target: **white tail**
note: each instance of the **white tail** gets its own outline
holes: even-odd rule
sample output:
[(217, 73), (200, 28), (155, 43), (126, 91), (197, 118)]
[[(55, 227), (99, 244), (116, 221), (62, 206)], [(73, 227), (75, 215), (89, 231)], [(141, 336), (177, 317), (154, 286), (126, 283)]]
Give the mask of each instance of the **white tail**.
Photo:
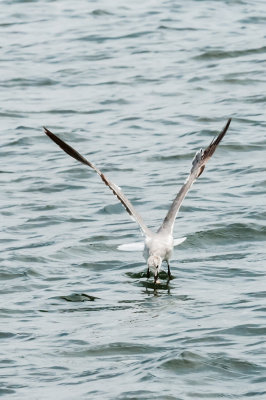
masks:
[(125, 251), (143, 251), (144, 249), (144, 242), (134, 242), (136, 243), (124, 244), (118, 246), (118, 250)]

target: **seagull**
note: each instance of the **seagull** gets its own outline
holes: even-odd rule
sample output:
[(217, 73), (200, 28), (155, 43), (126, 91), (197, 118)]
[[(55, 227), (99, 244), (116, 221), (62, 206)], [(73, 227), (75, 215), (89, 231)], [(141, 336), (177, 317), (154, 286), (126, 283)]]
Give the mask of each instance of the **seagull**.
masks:
[(173, 239), (173, 231), (175, 220), (181, 205), (186, 195), (194, 182), (202, 174), (207, 162), (214, 153), (217, 147), (225, 135), (231, 122), (231, 118), (229, 118), (225, 126), (219, 134), (214, 138), (210, 144), (205, 150), (201, 149), (198, 151), (192, 161), (192, 166), (190, 172), (181, 188), (174, 199), (166, 216), (157, 232), (153, 232), (147, 227), (139, 213), (135, 209), (132, 204), (124, 194), (119, 186), (109, 180), (94, 164), (89, 161), (68, 144), (58, 137), (44, 126), (44, 133), (61, 148), (66, 153), (78, 161), (93, 169), (99, 175), (103, 182), (107, 185), (122, 204), (128, 213), (138, 224), (145, 239), (141, 242), (121, 245), (117, 249), (125, 251), (143, 251), (143, 255), (147, 263), (147, 277), (150, 278), (150, 273), (154, 274), (154, 284), (159, 283), (159, 272), (164, 261), (167, 263), (168, 271), (168, 280), (172, 278), (169, 263), (174, 247), (180, 244), (187, 238)]

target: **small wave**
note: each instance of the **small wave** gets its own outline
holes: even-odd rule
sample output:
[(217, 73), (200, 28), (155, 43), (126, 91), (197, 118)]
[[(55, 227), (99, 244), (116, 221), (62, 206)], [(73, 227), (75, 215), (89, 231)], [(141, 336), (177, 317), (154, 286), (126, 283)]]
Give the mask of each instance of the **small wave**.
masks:
[(193, 373), (197, 373), (201, 374), (205, 370), (213, 373), (229, 375), (245, 375), (249, 376), (251, 374), (256, 375), (261, 368), (261, 367), (249, 361), (242, 359), (235, 358), (220, 354), (208, 356), (203, 356), (193, 352), (189, 351), (184, 351), (176, 358), (169, 357), (168, 360), (161, 363), (161, 368), (166, 368), (169, 372), (181, 374)]
[(119, 36), (104, 36), (92, 34), (80, 37), (74, 40), (92, 42), (103, 43), (107, 41), (113, 41), (127, 39), (135, 39), (140, 37), (149, 35), (153, 33), (152, 31), (138, 31), (140, 32), (135, 32)]
[(14, 87), (21, 87), (23, 88), (28, 87), (32, 88), (33, 87), (52, 86), (57, 85), (59, 82), (49, 78), (30, 79), (22, 78), (14, 78), (16, 79), (12, 79), (0, 82), (0, 87), (7, 87), (5, 88)]
[(91, 14), (91, 15), (99, 17), (97, 16), (111, 16), (114, 14), (109, 11), (101, 9), (96, 9), (92, 11)]
[(163, 30), (182, 31), (180, 32), (185, 31), (197, 31), (201, 30), (201, 29), (189, 27), (177, 27), (164, 25), (160, 25), (159, 24), (158, 29)]
[(238, 325), (231, 328), (221, 329), (220, 329), (216, 331), (220, 334), (226, 335), (230, 335), (242, 337), (247, 336), (256, 336), (259, 340), (259, 337), (264, 338), (266, 334), (266, 327), (264, 326), (253, 324), (244, 324), (242, 325)]
[(191, 235), (191, 239), (194, 243), (196, 242), (204, 244), (216, 243), (222, 244), (227, 243), (232, 243), (232, 239), (235, 242), (245, 242), (264, 241), (266, 238), (266, 227), (262, 226), (252, 223), (233, 223), (227, 225), (223, 227), (219, 227), (210, 229), (203, 231), (195, 232), (195, 234)]
[(230, 58), (236, 58), (249, 55), (258, 54), (264, 54), (266, 50), (266, 46), (261, 46), (263, 47), (250, 49), (240, 50), (225, 51), (221, 50), (208, 50), (194, 57), (194, 59), (203, 60), (223, 59)]
[(88, 349), (73, 351), (62, 351), (62, 356), (83, 357), (93, 356), (92, 357), (98, 356), (96, 357), (104, 356), (104, 357), (108, 356), (117, 355), (115, 356), (122, 355), (128, 355), (147, 354), (151, 354), (155, 351), (158, 351), (158, 348), (154, 346), (150, 346), (146, 344), (140, 344), (120, 342), (112, 343), (100, 346), (93, 346)]

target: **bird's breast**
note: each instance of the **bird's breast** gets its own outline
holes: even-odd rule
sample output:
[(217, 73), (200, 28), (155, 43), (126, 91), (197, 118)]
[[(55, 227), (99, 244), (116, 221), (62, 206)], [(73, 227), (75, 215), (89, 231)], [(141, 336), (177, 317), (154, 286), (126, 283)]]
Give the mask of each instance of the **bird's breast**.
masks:
[(163, 260), (168, 260), (171, 256), (173, 248), (173, 238), (171, 237), (162, 237), (158, 236), (145, 241), (144, 256), (146, 259), (151, 255), (156, 255), (160, 256)]

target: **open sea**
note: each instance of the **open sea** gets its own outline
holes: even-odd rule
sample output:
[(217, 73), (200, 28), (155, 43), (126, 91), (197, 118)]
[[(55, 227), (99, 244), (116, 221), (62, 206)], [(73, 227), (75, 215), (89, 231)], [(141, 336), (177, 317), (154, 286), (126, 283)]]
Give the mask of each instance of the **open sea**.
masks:
[[(209, 399), (266, 400), (266, 245), (266, 2), (262, 0), (149, 0), (143, 1), (71, 0), (0, 0), (0, 115), (1, 119), (0, 204), (1, 221), (0, 250), (0, 397), (12, 400), (205, 400)], [(162, 272), (159, 286), (147, 279), (145, 262), (140, 252), (119, 252), (118, 245), (142, 240), (139, 229), (94, 171), (80, 164), (63, 153), (42, 131), (45, 126), (82, 153), (122, 189), (152, 230), (159, 227), (173, 199), (191, 168), (191, 161), (196, 151), (207, 146), (230, 116), (233, 122), (217, 151), (183, 203), (175, 225), (175, 238), (187, 236), (187, 240), (175, 250), (171, 264), (173, 278), (167, 286), (166, 274)]]

